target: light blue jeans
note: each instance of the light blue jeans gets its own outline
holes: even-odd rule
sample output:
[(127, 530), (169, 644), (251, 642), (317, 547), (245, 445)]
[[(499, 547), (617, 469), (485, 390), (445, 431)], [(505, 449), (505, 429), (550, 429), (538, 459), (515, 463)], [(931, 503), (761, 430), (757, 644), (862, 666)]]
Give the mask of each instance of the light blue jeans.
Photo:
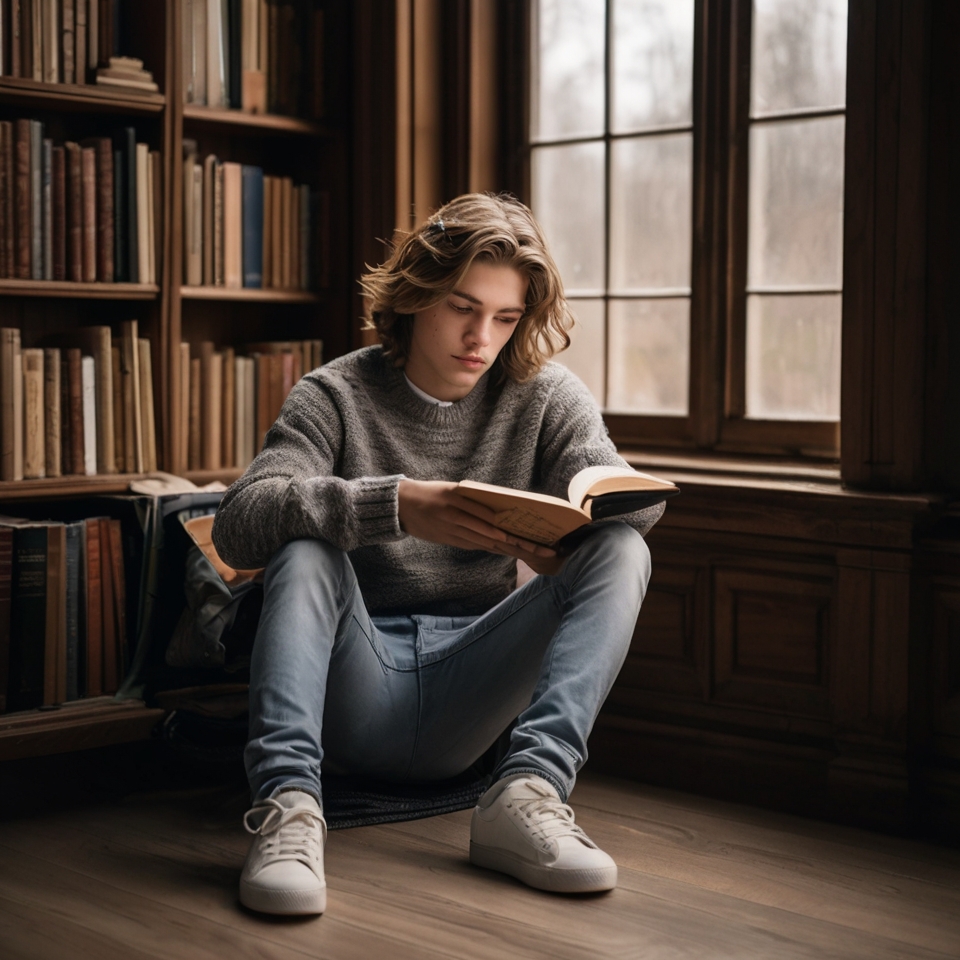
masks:
[(516, 718), (507, 751), (494, 776), (532, 772), (551, 782), (565, 801), (587, 756), (587, 740), (599, 711), (625, 659), (650, 574), (650, 556), (643, 538), (630, 526), (617, 522), (601, 525), (571, 554), (559, 576), (536, 576), (489, 611), (477, 617), (369, 616), (347, 554), (321, 540), (300, 540), (288, 543), (271, 558), (264, 578), (264, 603), (252, 656), (250, 694), (250, 738), (245, 751), (246, 769), (255, 802), (291, 786), (320, 796), (321, 764), (336, 772), (396, 781), (445, 779), (468, 770)]

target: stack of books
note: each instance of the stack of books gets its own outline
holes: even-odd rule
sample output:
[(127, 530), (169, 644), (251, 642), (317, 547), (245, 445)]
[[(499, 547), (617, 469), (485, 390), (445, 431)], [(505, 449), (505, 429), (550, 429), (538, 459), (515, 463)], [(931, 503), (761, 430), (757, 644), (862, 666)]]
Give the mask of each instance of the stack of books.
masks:
[(8, 481), (61, 476), (151, 472), (157, 469), (156, 424), (150, 340), (139, 337), (137, 320), (123, 322), (118, 339), (108, 326), (85, 327), (57, 339), (63, 346), (22, 349), (20, 329), (0, 327), (0, 480)]
[(0, 122), (0, 278), (157, 284), (161, 263), (162, 180), (160, 152), (137, 140), (134, 127), (123, 128), (112, 138), (94, 137), (58, 145), (45, 136), (42, 122), (30, 119)]
[(157, 93), (159, 88), (153, 80), (152, 73), (143, 69), (143, 61), (136, 58), (111, 56), (108, 62), (108, 66), (97, 68), (96, 83), (102, 86), (114, 86), (126, 89)]
[(218, 351), (212, 341), (200, 343), (193, 356), (190, 344), (182, 342), (180, 374), (181, 460), (192, 470), (245, 469), (262, 446), (265, 434), (276, 419), (289, 392), (302, 375), (322, 365), (322, 340), (250, 342), (241, 354), (231, 346)]
[(184, 144), (183, 237), (185, 284), (241, 288), (308, 289), (323, 282), (323, 269), (317, 249), (316, 236), (324, 236), (329, 196), (323, 192), (312, 192), (307, 185), (295, 184), (290, 177), (265, 176), (261, 167), (218, 160), (212, 153), (199, 162), (193, 140)]
[(0, 515), (0, 713), (52, 705), (116, 692), (128, 665), (127, 600), (123, 539), (120, 521), (106, 517), (93, 517), (73, 523), (34, 521)]
[(323, 116), (323, 11), (309, 0), (181, 0), (183, 90), (186, 103), (315, 118)]

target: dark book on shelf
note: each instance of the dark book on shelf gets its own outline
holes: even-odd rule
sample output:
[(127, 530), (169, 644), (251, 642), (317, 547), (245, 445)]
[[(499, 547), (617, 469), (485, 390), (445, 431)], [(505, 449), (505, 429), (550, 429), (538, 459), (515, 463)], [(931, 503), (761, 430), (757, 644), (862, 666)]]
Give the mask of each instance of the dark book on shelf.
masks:
[(45, 435), (45, 473), (48, 478), (62, 476), (61, 442), (61, 357), (60, 350), (56, 348), (45, 348), (43, 352), (44, 356), (44, 413)]
[(41, 230), (42, 252), (42, 280), (53, 280), (53, 245), (52, 172), (52, 139), (44, 138), (41, 145)]
[(89, 21), (87, 0), (75, 0), (75, 13), (74, 30), (75, 50), (74, 54), (75, 68), (75, 83), (82, 84), (86, 82), (86, 66), (88, 58), (88, 29)]
[(31, 185), (30, 170), (31, 128), (29, 119), (16, 119), (15, 124), (15, 142), (14, 146), (15, 176), (14, 190), (15, 200), (15, 213), (16, 275), (17, 279), (31, 279), (31, 202), (30, 195)]
[(96, 152), (94, 148), (81, 146), (82, 250), (82, 278), (84, 282), (95, 282), (97, 278), (97, 199)]
[(83, 274), (83, 218), (81, 149), (79, 143), (67, 141), (64, 145), (66, 164), (66, 260), (67, 266), (66, 275), (68, 280), (78, 282), (82, 280)]
[(42, 211), (42, 122), (30, 120), (30, 185), (31, 225), (30, 242), (31, 278), (35, 280), (43, 279), (43, 255), (42, 232), (43, 228)]
[(85, 544), (83, 577), (85, 585), (84, 601), (85, 625), (85, 648), (86, 660), (85, 667), (86, 687), (85, 692), (88, 697), (100, 696), (103, 692), (103, 640), (100, 523), (99, 518), (88, 518), (85, 522)]
[(139, 255), (138, 236), (136, 130), (132, 127), (125, 127), (114, 136), (114, 147), (121, 155), (114, 172), (122, 170), (123, 191), (120, 204), (116, 209), (116, 219), (118, 224), (122, 221), (122, 232), (126, 241), (123, 251), (124, 280), (135, 283), (142, 282), (139, 273)]
[(99, 518), (99, 537), (101, 568), (101, 602), (103, 693), (115, 693), (119, 687), (118, 660), (118, 645), (116, 627), (114, 572), (112, 560), (112, 548), (109, 517)]
[(64, 412), (62, 427), (67, 429), (69, 442), (67, 446), (68, 452), (66, 472), (73, 475), (82, 475), (84, 471), (84, 433), (82, 375), (82, 356), (80, 348), (69, 348), (64, 351), (65, 355), (65, 370), (61, 374), (67, 383), (67, 408)]
[(109, 531), (114, 604), (117, 642), (117, 666), (118, 678), (122, 680), (128, 667), (128, 660), (127, 610), (126, 571), (121, 520), (112, 517), (109, 521)]
[(83, 141), (81, 145), (94, 148), (95, 153), (96, 181), (96, 279), (101, 282), (113, 282), (115, 278), (114, 255), (114, 153), (111, 139), (104, 137), (93, 137)]
[(261, 288), (263, 284), (263, 220), (264, 180), (262, 168), (250, 165), (242, 165), (242, 238), (243, 286), (250, 288)]
[(43, 705), (48, 706), (64, 702), (66, 698), (66, 676), (65, 622), (66, 618), (65, 567), (66, 560), (65, 529), (64, 524), (52, 522), (46, 525), (47, 542), (46, 609), (43, 666)]
[(46, 525), (33, 523), (15, 518), (0, 518), (0, 525), (13, 526), (14, 538), (9, 679), (8, 690), (8, 709), (13, 710), (31, 709), (42, 705), (44, 688), (44, 656), (46, 637), (47, 595), (47, 543), (48, 537)]
[(65, 634), (66, 644), (66, 700), (77, 700), (80, 694), (80, 677), (79, 666), (81, 633), (80, 624), (80, 613), (81, 609), (80, 594), (81, 583), (80, 570), (83, 532), (84, 526), (82, 521), (66, 524), (66, 561), (65, 600), (66, 622)]
[(9, 675), (13, 559), (14, 530), (7, 526), (0, 526), (0, 713), (6, 712)]
[(125, 178), (126, 173), (123, 164), (123, 151), (113, 148), (113, 172), (114, 176), (113, 195), (114, 265), (114, 279), (118, 282), (129, 280), (127, 240), (127, 226), (124, 214), (124, 199), (126, 195)]
[(67, 276), (67, 192), (65, 147), (55, 145), (52, 149), (51, 169), (52, 175), (52, 271), (54, 281), (64, 281)]
[(0, 124), (0, 224), (0, 275), (11, 278), (15, 276), (15, 222), (16, 218), (14, 160), (14, 127), (12, 121), (2, 120)]
[(242, 0), (226, 0), (227, 27), (227, 44), (226, 65), (228, 77), (228, 85), (229, 107), (236, 109), (242, 109)]
[(75, 60), (76, 46), (75, 23), (75, 1), (82, 9), (85, 5), (85, 0), (62, 0), (61, 19), (62, 65), (64, 83), (76, 83), (77, 67)]

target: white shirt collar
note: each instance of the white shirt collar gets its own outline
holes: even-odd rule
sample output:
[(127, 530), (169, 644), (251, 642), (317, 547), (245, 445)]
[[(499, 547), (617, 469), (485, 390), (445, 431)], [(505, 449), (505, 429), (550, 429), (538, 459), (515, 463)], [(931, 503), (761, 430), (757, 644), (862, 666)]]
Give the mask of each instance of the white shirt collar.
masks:
[(438, 399), (428, 394), (413, 383), (405, 373), (404, 374), (406, 381), (415, 394), (425, 401), (441, 407), (451, 406), (453, 402)]

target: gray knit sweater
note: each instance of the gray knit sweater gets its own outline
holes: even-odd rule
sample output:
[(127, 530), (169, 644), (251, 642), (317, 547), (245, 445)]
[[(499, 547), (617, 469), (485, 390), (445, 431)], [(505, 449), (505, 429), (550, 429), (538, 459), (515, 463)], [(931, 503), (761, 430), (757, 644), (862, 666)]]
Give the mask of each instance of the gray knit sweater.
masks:
[[(488, 372), (466, 397), (445, 408), (426, 402), (411, 390), (401, 371), (383, 359), (381, 347), (369, 347), (340, 358), (305, 376), (292, 390), (258, 457), (224, 495), (213, 528), (213, 542), (226, 562), (238, 568), (263, 567), (282, 544), (299, 538), (319, 538), (349, 552), (367, 608), (373, 614), (408, 612), (448, 616), (480, 614), (504, 598), (515, 587), (516, 565), (512, 558), (433, 543), (405, 535), (398, 523), (398, 484), (401, 479), (458, 481), (468, 479), (565, 497), (568, 480), (585, 466), (624, 465), (608, 436), (596, 404), (586, 387), (562, 365), (549, 362), (531, 382), (494, 385)], [(663, 504), (621, 518), (645, 534), (663, 512)]]

